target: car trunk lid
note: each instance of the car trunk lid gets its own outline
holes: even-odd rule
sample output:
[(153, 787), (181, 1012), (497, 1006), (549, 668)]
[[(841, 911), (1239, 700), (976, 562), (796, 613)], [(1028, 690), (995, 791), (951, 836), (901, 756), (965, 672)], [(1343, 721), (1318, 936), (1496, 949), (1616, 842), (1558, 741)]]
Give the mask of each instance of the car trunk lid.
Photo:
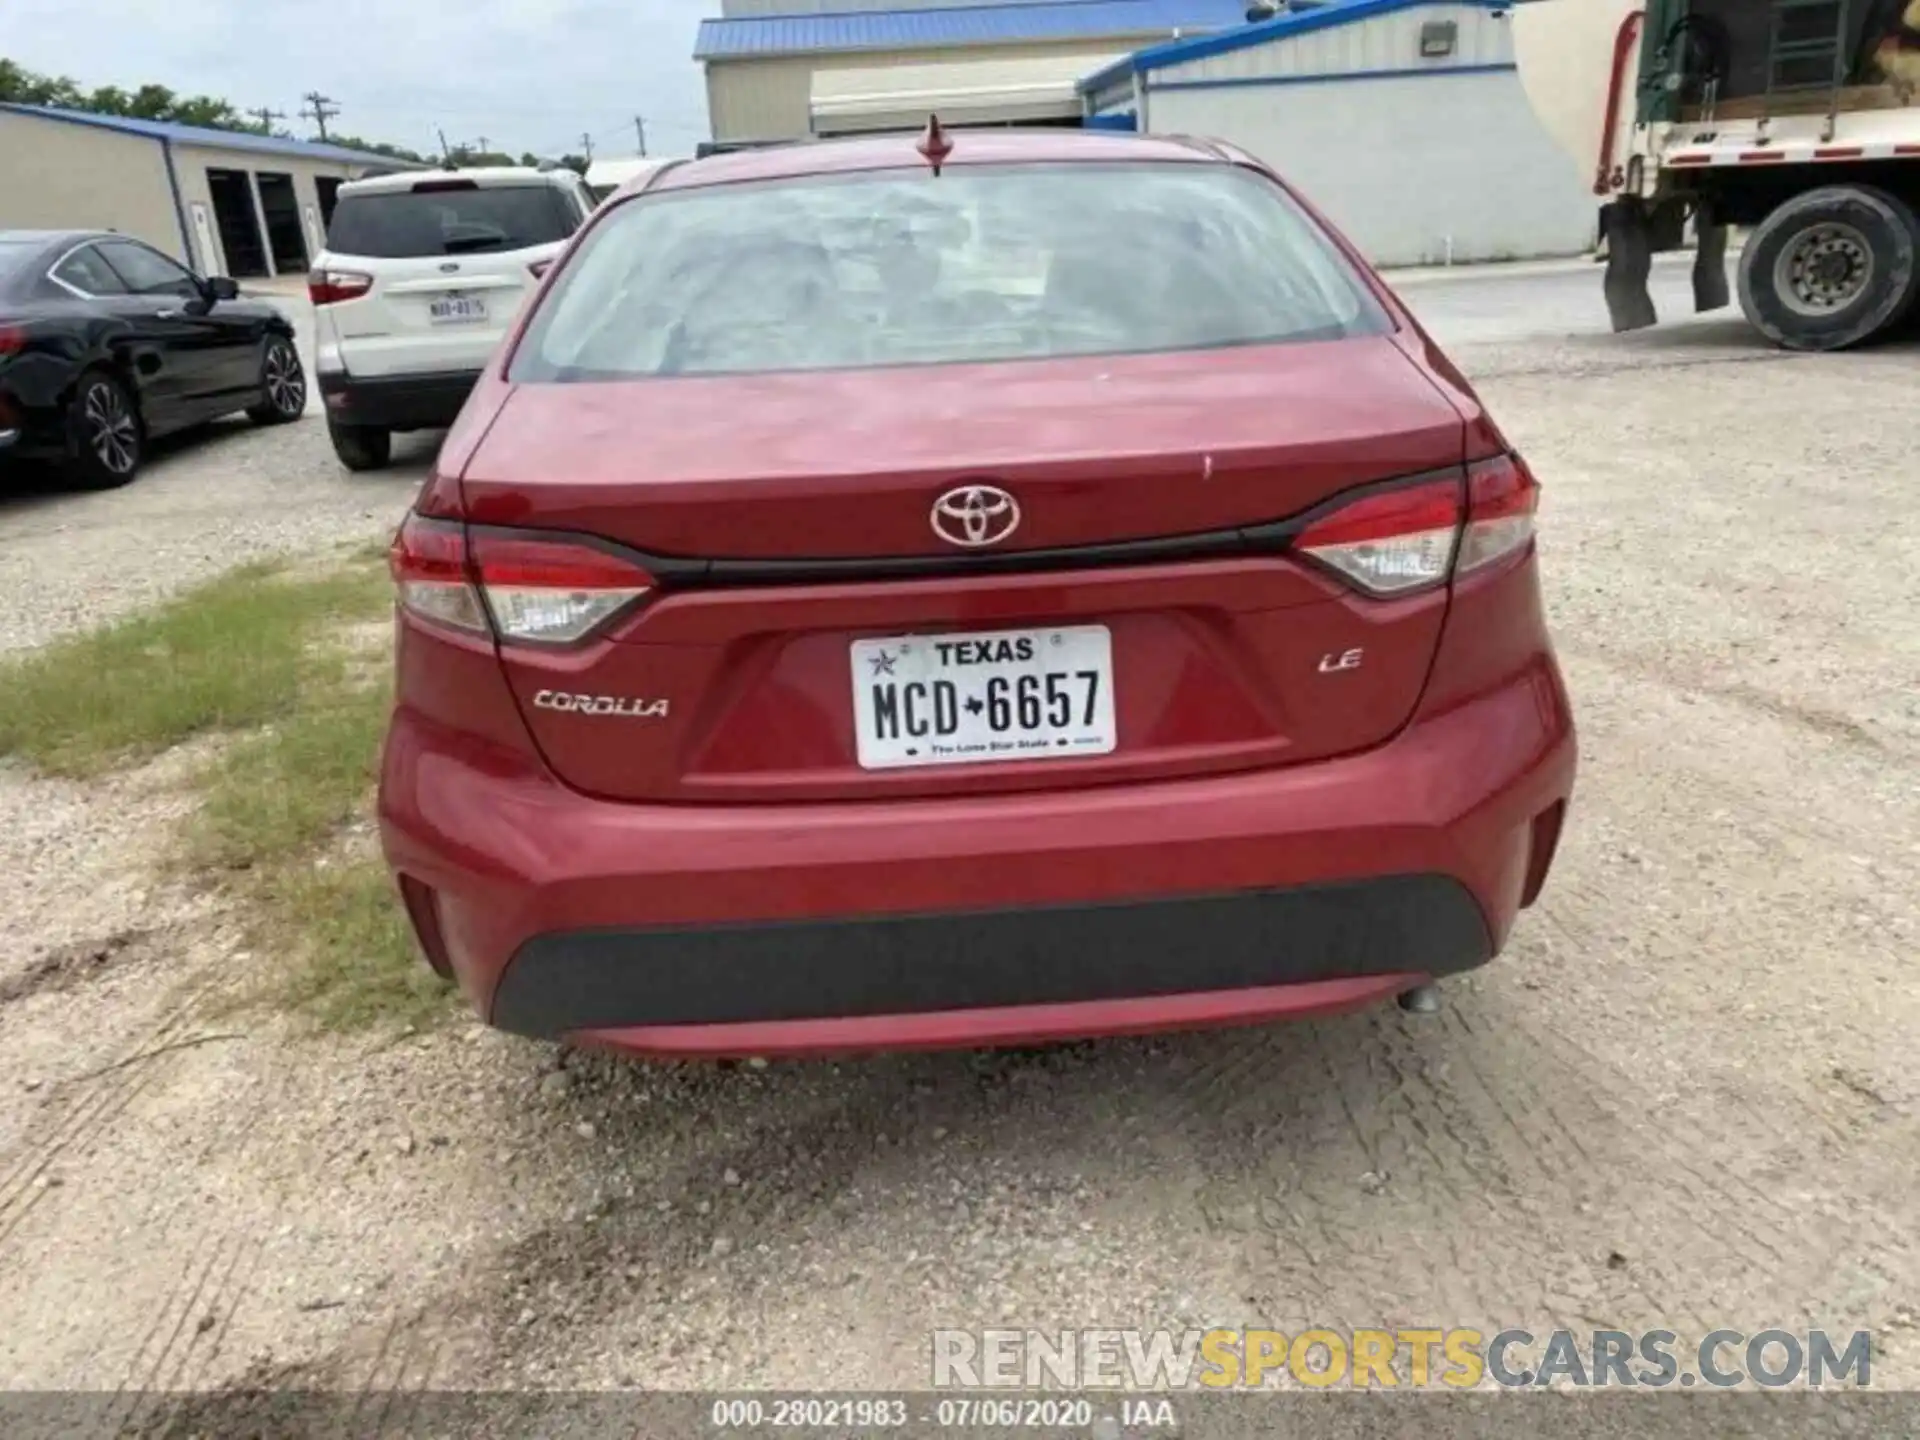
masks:
[[(626, 547), (660, 582), (649, 598), (585, 644), (558, 650), (503, 644), (502, 660), (533, 735), (558, 775), (581, 790), (615, 799), (745, 801), (885, 798), (1135, 781), (1292, 763), (1369, 747), (1403, 726), (1417, 701), (1445, 619), (1445, 587), (1398, 599), (1369, 598), (1284, 549), (1285, 522), (1356, 488), (1415, 475), (1461, 475), (1463, 420), (1389, 336), (1279, 347), (876, 373), (518, 386), (465, 472), (462, 495), (473, 525), (573, 534)], [(933, 512), (943, 494), (989, 484), (1016, 498), (1021, 521), (1002, 542), (973, 553), (937, 532)], [(1040, 740), (1002, 749), (941, 753), (945, 742), (1030, 703)], [(895, 659), (923, 682), (916, 705), (900, 687), (883, 699)], [(946, 692), (925, 665), (959, 659)], [(1029, 696), (1019, 676), (1022, 646), (1036, 669)]]

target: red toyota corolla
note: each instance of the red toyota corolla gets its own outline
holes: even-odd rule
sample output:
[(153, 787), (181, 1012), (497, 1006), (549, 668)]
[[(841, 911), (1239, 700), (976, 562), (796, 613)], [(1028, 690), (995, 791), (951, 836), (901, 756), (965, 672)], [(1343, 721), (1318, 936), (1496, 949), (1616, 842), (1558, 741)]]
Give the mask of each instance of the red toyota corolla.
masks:
[(499, 1028), (657, 1055), (732, 1055), (1006, 1043), (1269, 1019), (1380, 1001), (1490, 960), (1546, 880), (1575, 773), (1570, 709), (1543, 622), (1533, 539), (1536, 483), (1466, 384), (1356, 254), (1285, 184), (1247, 155), (1208, 143), (1061, 132), (937, 132), (737, 154), (671, 167), (604, 205), (556, 267), (478, 386), (397, 538), (398, 692), (380, 789), (384, 843), (427, 957)]

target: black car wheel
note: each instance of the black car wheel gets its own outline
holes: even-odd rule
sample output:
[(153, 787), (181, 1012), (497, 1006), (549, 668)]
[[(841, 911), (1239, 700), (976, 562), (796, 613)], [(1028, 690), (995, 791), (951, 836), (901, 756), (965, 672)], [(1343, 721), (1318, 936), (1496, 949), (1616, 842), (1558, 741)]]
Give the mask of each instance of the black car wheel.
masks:
[(307, 383), (299, 357), (292, 342), (277, 336), (269, 339), (263, 355), (261, 379), (262, 401), (245, 412), (257, 424), (268, 425), (289, 423), (299, 419), (304, 412), (307, 398)]
[(392, 433), (385, 428), (342, 424), (329, 421), (329, 433), (335, 450), (342, 463), (351, 471), (368, 471), (384, 468), (391, 459)]
[(72, 477), (87, 488), (104, 489), (122, 486), (134, 479), (143, 456), (143, 433), (137, 410), (124, 384), (103, 371), (91, 371), (83, 376), (67, 409), (67, 469)]

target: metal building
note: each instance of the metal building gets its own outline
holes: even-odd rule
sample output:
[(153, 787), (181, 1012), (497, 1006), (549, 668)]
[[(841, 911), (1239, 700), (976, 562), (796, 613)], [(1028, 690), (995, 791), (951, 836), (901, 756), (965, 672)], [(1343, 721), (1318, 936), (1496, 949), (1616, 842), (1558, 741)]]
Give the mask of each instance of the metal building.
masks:
[(694, 58), (705, 64), (714, 146), (729, 147), (923, 125), (934, 111), (949, 125), (1081, 124), (1077, 80), (1149, 42), (1218, 31), (1244, 22), (1244, 0), (821, 0), (724, 0), (724, 14), (700, 27)]
[(1596, 239), (1597, 205), (1570, 158), (1546, 134), (1522, 92), (1503, 0), (1338, 0), (1218, 34), (1151, 47), (1085, 78), (1081, 87), (1092, 124), (1225, 139), (1269, 163), (1314, 202), (1378, 265), (1400, 266), (1572, 255), (1588, 250)]
[(142, 239), (205, 274), (244, 278), (306, 273), (310, 258), (322, 250), (338, 184), (380, 168), (406, 168), (402, 162), (339, 147), (252, 134), (0, 102), (0, 228), (108, 228)]

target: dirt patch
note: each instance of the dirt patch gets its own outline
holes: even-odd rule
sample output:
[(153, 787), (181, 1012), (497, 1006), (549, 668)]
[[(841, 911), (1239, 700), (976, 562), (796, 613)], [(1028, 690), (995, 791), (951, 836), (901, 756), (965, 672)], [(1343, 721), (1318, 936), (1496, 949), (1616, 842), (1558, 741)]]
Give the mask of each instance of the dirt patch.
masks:
[(21, 972), (0, 979), (0, 1007), (33, 995), (63, 991), (85, 983), (152, 951), (157, 944), (155, 933), (142, 927), (115, 931), (103, 937), (63, 945), (31, 963)]

